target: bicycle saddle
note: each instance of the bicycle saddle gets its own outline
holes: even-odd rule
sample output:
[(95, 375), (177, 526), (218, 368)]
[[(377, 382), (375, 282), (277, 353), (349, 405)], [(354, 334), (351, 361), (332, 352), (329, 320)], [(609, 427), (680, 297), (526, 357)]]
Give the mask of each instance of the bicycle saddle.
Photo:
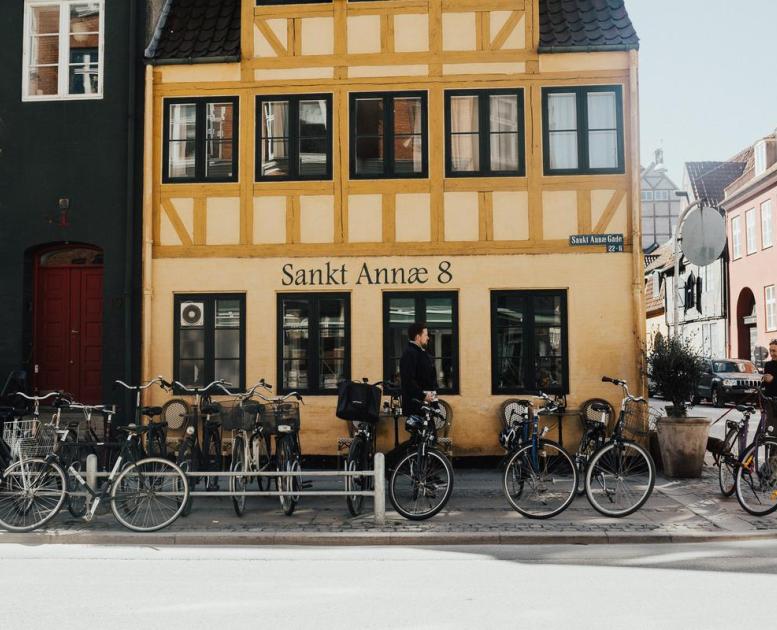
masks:
[(158, 406), (145, 406), (140, 408), (141, 414), (147, 416), (151, 417), (161, 415), (162, 411), (162, 407)]
[(755, 412), (755, 408), (753, 406), (749, 405), (740, 404), (736, 406), (736, 410), (740, 412), (741, 413), (745, 413), (752, 414)]
[(129, 433), (137, 433), (139, 434), (148, 431), (148, 427), (144, 426), (139, 426), (133, 423), (124, 426), (120, 426), (116, 428), (122, 432)]
[(210, 415), (217, 414), (221, 412), (221, 407), (217, 403), (213, 403), (202, 406), (199, 412), (204, 415)]
[(58, 397), (53, 401), (53, 406), (58, 409), (62, 409), (69, 408), (72, 401), (65, 397)]

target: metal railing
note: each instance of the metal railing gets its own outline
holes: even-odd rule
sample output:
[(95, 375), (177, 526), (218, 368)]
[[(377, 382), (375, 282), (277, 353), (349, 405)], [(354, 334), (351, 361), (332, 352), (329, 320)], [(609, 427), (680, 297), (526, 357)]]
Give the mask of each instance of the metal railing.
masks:
[[(375, 453), (373, 470), (357, 471), (335, 470), (267, 471), (260, 472), (222, 471), (194, 471), (186, 473), (188, 478), (220, 477), (224, 478), (235, 477), (249, 478), (258, 477), (272, 478), (287, 477), (323, 478), (332, 477), (371, 477), (374, 481), (372, 490), (255, 490), (238, 492), (226, 490), (194, 490), (189, 493), (191, 497), (227, 497), (244, 496), (248, 497), (313, 496), (371, 496), (374, 500), (374, 516), (376, 524), (382, 527), (385, 523), (385, 454)], [(97, 478), (107, 477), (110, 472), (97, 472), (94, 467), (97, 461), (87, 457), (86, 481), (94, 490)], [(77, 491), (70, 494), (78, 496), (88, 495), (83, 491)]]

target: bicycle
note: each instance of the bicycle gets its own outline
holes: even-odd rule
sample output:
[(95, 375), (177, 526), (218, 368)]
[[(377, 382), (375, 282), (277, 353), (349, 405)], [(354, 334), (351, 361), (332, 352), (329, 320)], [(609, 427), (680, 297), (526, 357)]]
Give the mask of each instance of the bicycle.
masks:
[(507, 451), (506, 462), (502, 479), (503, 492), (512, 508), (527, 518), (546, 519), (557, 515), (568, 507), (576, 496), (577, 482), (577, 470), (572, 459), (559, 443), (544, 438), (549, 430), (547, 426), (539, 428), (541, 417), (559, 414), (562, 408), (561, 402), (553, 399), (541, 391), (537, 397), (545, 403), (539, 411), (528, 401), (517, 401), (509, 423), (500, 436), (500, 442)]
[(646, 435), (649, 411), (648, 404), (644, 398), (632, 395), (625, 380), (603, 376), (602, 381), (621, 387), (624, 393), (618, 418), (609, 438), (606, 437), (606, 421), (611, 409), (607, 403), (592, 404), (591, 411), (601, 413), (600, 422), (586, 421), (583, 435), (575, 457), (577, 470), (584, 475), (586, 496), (594, 509), (606, 516), (618, 518), (632, 514), (650, 498), (656, 479), (655, 465), (648, 451), (638, 443), (624, 437), (625, 432), (635, 436)]
[[(200, 470), (207, 471), (219, 471), (223, 468), (221, 451), (222, 447), (220, 421), (212, 416), (218, 416), (222, 410), (219, 404), (211, 402), (211, 396), (216, 387), (226, 388), (231, 384), (223, 380), (216, 380), (204, 387), (188, 388), (176, 380), (173, 385), (195, 398), (190, 413), (186, 415), (186, 429), (178, 451), (176, 462), (187, 474)], [(219, 486), (216, 477), (206, 477), (206, 490), (217, 490)], [(189, 516), (192, 506), (192, 498), (189, 497), (182, 516)], [(201, 448), (198, 429), (201, 419), (203, 427), (203, 448)], [(199, 479), (194, 477), (190, 480), (194, 488), (199, 483)]]
[[(726, 430), (724, 439), (709, 437), (707, 443), (707, 450), (712, 454), (714, 464), (718, 470), (718, 482), (722, 495), (730, 498), (735, 492), (735, 477), (739, 462), (748, 445), (748, 435), (751, 416), (755, 413), (755, 407), (751, 405), (739, 404), (735, 409), (743, 415), (739, 421), (730, 419), (726, 421)], [(727, 414), (733, 409), (729, 409), (723, 416)]]
[[(345, 470), (349, 472), (364, 471), (372, 468), (376, 449), (377, 425), (380, 420), (381, 407), (380, 402), (382, 394), (381, 386), (390, 387), (390, 385), (380, 381), (370, 385), (368, 379), (364, 378), (360, 381), (343, 381), (339, 386), (338, 407), (337, 416), (352, 423), (353, 428), (349, 450), (345, 464)], [(350, 475), (345, 477), (345, 491), (361, 492), (373, 489), (374, 477), (367, 475)], [(361, 514), (365, 497), (363, 494), (350, 494), (345, 497), (349, 513), (355, 517)], [(390, 411), (391, 407), (383, 407)], [(402, 409), (397, 407), (400, 414)]]
[(165, 420), (155, 421), (154, 418), (162, 415), (162, 406), (141, 406), (141, 400), (142, 392), (157, 383), (163, 391), (171, 391), (173, 386), (162, 377), (157, 377), (139, 386), (131, 386), (120, 380), (115, 380), (113, 385), (118, 385), (130, 391), (134, 391), (136, 396), (135, 407), (135, 419), (134, 424), (141, 427), (143, 416), (147, 417), (145, 435), (146, 447), (140, 452), (146, 454), (150, 457), (166, 458), (167, 454), (166, 432), (168, 424)]
[[(180, 515), (189, 492), (186, 476), (178, 466), (160, 458), (136, 459), (138, 436), (146, 429), (131, 424), (120, 428), (127, 436), (111, 471), (99, 492), (91, 488), (72, 463), (67, 469), (92, 499), (90, 507), (83, 517), (87, 523), (92, 520), (101, 502), (108, 497), (114, 517), (125, 527), (135, 532), (153, 532), (168, 526)], [(3, 438), (19, 459), (4, 472), (0, 488), (0, 525), (11, 531), (23, 532), (35, 530), (54, 518), (61, 508), (69, 492), (65, 473), (59, 456), (53, 451), (57, 435), (53, 425), (42, 425), (38, 419), (26, 420), (15, 420), (4, 427)], [(37, 517), (31, 521), (28, 517), (31, 513)]]
[(773, 435), (774, 427), (769, 424), (767, 408), (777, 402), (777, 398), (766, 396), (759, 387), (759, 397), (761, 404), (762, 415), (753, 441), (745, 450), (737, 464), (735, 476), (735, 492), (740, 505), (749, 513), (755, 516), (762, 516), (770, 514), (777, 510), (777, 438)]
[[(222, 421), (222, 430), (232, 432), (232, 458), (230, 472), (266, 472), (271, 465), (269, 435), (265, 433), (264, 427), (261, 423), (262, 406), (252, 398), (259, 387), (270, 390), (271, 386), (262, 380), (247, 391), (236, 395), (225, 389), (225, 393), (236, 398), (237, 403), (230, 413)], [(234, 510), (239, 517), (245, 513), (246, 498), (244, 494), (250, 477), (230, 476), (229, 482)], [(266, 477), (256, 476), (260, 491), (269, 486), (269, 481), (265, 482)]]
[(452, 494), (454, 478), (452, 464), (445, 454), (435, 447), (437, 439), (436, 425), (443, 413), (428, 403), (414, 400), (421, 408), (422, 415), (411, 415), (406, 419), (405, 427), (411, 436), (404, 454), (392, 470), (389, 487), (389, 498), (396, 511), (402, 516), (410, 520), (424, 520), (432, 517), (443, 509)]
[[(275, 435), (275, 453), (271, 456), (276, 472), (302, 472), (301, 461), (302, 455), (299, 437), (300, 423), (300, 403), (304, 404), (303, 398), (296, 390), (283, 396), (267, 397), (257, 391), (253, 393), (266, 403), (259, 405), (259, 420), (266, 436)], [(303, 481), (299, 474), (278, 476), (275, 480), (277, 490), (282, 493), (280, 499), (283, 512), (288, 516), (292, 515), (299, 500), (299, 492), (310, 484)], [(290, 397), (297, 400), (289, 402)]]

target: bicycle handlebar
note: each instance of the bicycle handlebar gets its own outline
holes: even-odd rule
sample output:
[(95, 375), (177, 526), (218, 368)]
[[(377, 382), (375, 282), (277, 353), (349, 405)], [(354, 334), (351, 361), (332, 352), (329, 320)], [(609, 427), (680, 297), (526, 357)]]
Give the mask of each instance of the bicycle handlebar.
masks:
[(46, 396), (30, 396), (22, 392), (16, 392), (16, 395), (20, 396), (28, 400), (40, 402), (49, 398), (53, 396), (60, 397), (66, 397), (65, 393), (60, 391), (55, 391), (45, 395)]
[(260, 392), (255, 392), (255, 394), (263, 400), (269, 403), (278, 403), (283, 402), (292, 397), (296, 397), (296, 399), (304, 405), (304, 401), (302, 395), (295, 391), (289, 393), (284, 396), (277, 396), (269, 398), (265, 396)]
[(159, 384), (162, 389), (170, 390), (173, 386), (171, 382), (166, 381), (162, 376), (157, 376), (157, 377), (141, 385), (129, 385), (123, 381), (118, 379), (114, 381), (114, 386), (119, 385), (130, 391), (144, 390), (155, 384)]
[(220, 380), (215, 380), (204, 387), (198, 388), (190, 388), (184, 385), (178, 381), (174, 381), (173, 384), (188, 393), (195, 395), (205, 393), (212, 387), (217, 385), (222, 387), (225, 386), (231, 386), (231, 383), (222, 379), (218, 379)]

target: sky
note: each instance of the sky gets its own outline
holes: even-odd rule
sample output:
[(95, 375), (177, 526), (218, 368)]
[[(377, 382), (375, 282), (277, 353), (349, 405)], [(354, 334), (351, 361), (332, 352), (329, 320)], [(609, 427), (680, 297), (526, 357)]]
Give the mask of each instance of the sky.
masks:
[(669, 176), (681, 187), (684, 161), (726, 160), (777, 128), (777, 79), (774, 44), (777, 33), (777, 0), (625, 0), (627, 9), (639, 36), (641, 145), (642, 164), (646, 166), (652, 161), (654, 150), (662, 146)]

